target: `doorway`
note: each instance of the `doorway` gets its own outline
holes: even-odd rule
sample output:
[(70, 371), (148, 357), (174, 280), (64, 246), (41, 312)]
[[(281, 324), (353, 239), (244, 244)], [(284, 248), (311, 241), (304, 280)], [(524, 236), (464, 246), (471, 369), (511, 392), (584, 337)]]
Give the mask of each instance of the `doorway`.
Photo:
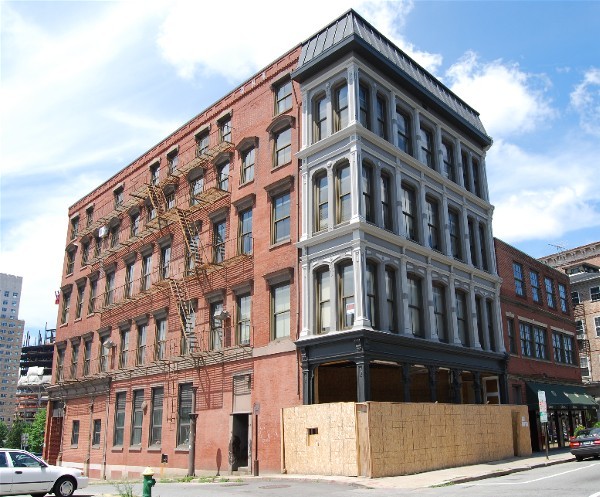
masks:
[(231, 468), (231, 471), (237, 471), (241, 469), (247, 469), (249, 459), (248, 455), (249, 443), (249, 413), (243, 414), (232, 414), (232, 432), (229, 447), (229, 460)]

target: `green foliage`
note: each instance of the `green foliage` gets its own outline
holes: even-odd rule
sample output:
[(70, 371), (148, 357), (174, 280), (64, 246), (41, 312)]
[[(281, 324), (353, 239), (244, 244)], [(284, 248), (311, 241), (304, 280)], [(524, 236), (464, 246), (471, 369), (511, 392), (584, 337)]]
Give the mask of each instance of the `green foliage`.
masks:
[(20, 419), (15, 419), (7, 435), (5, 443), (6, 448), (21, 448), (21, 436), (24, 432), (26, 427), (24, 422)]
[(42, 451), (44, 440), (44, 435), (46, 419), (46, 409), (40, 409), (35, 415), (33, 422), (24, 429), (29, 436), (28, 441), (28, 449), (29, 451), (38, 453)]
[(595, 428), (600, 428), (600, 421), (596, 422), (593, 426)]
[(133, 483), (126, 481), (124, 482), (114, 483), (114, 485), (117, 490), (118, 495), (121, 497), (137, 497), (137, 496), (133, 491)]
[(579, 425), (575, 428), (573, 436), (576, 437), (578, 436), (581, 431), (585, 429), (586, 428), (582, 425)]
[(5, 441), (7, 437), (9, 430), (5, 422), (4, 421), (0, 421), (0, 447), (4, 447)]

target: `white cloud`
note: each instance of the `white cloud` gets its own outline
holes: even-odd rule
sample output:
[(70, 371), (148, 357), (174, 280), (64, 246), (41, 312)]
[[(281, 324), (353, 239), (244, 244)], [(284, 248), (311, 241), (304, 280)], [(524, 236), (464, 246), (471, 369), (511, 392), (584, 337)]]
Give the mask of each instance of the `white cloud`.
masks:
[(570, 101), (572, 106), (579, 115), (581, 127), (587, 132), (596, 136), (600, 136), (600, 68), (591, 68), (586, 73), (582, 82), (578, 84), (570, 95)]
[(600, 191), (595, 187), (597, 172), (593, 166), (595, 158), (600, 152), (597, 145), (587, 146), (582, 143), (559, 143), (557, 147), (542, 153), (528, 152), (515, 145), (498, 140), (494, 144), (487, 156), (488, 177), (491, 199), (495, 206), (494, 217), (494, 235), (509, 242), (538, 239), (554, 240), (571, 231), (600, 225)]
[(467, 52), (461, 59), (450, 67), (446, 73), (450, 88), (464, 100), (480, 112), (482, 120), (489, 134), (498, 139), (519, 133), (534, 131), (539, 125), (554, 117), (556, 113), (545, 94), (549, 81), (545, 76), (529, 74), (520, 70), (518, 65), (505, 63), (500, 60), (483, 63), (474, 52)]
[[(210, 75), (222, 75), (232, 83), (236, 83), (252, 74), (286, 51), (291, 49), (350, 8), (348, 0), (331, 0), (327, 2), (309, 0), (293, 11), (293, 22), (288, 22), (287, 13), (281, 11), (281, 2), (261, 2), (258, 9), (255, 3), (244, 1), (233, 1), (228, 3), (228, 9), (237, 11), (235, 16), (227, 15), (221, 4), (213, 2), (206, 3), (183, 1), (171, 3), (168, 14), (160, 29), (158, 45), (165, 60), (174, 66), (181, 77), (188, 79)], [(353, 4), (353, 8), (429, 70), (435, 70), (441, 63), (441, 56), (417, 50), (414, 46), (404, 41), (399, 32), (413, 6), (412, 1), (362, 0)], [(273, 19), (265, 30), (260, 28), (265, 25), (265, 16), (268, 11)], [(287, 20), (277, 23), (278, 11)], [(214, 22), (215, 18), (224, 22)]]

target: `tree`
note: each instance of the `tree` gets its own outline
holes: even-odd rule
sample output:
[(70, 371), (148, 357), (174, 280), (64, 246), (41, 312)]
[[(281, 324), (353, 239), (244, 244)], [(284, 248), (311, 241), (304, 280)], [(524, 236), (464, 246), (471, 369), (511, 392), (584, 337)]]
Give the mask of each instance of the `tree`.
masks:
[(46, 409), (40, 409), (35, 415), (32, 423), (25, 428), (25, 432), (28, 433), (28, 450), (35, 453), (39, 453), (42, 452), (46, 419)]
[(0, 421), (0, 447), (4, 447), (5, 439), (6, 441), (7, 437), (9, 430), (5, 422), (4, 421)]
[(21, 448), (21, 436), (25, 429), (25, 424), (22, 420), (18, 418), (14, 420), (12, 425), (8, 433), (5, 444), (6, 448)]

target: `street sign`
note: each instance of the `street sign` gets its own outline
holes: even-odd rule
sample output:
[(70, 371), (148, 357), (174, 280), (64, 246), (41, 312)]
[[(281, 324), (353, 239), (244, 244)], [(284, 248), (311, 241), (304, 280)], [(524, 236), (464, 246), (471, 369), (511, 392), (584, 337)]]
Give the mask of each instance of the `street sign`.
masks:
[(538, 399), (540, 415), (540, 422), (545, 423), (549, 422), (548, 421), (547, 408), (546, 396), (545, 391), (538, 391)]

